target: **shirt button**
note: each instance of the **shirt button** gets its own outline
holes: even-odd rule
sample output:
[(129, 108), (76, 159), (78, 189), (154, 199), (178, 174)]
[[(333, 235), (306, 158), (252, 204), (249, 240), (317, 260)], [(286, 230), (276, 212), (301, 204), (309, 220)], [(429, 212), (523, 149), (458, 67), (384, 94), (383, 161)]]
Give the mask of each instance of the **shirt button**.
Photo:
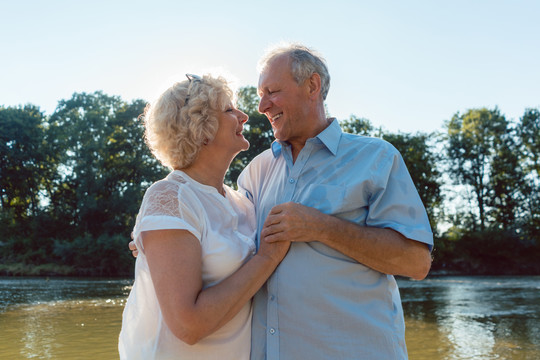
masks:
[(291, 178), (289, 179), (289, 183), (291, 183), (291, 184), (295, 182), (295, 180)]
[(270, 332), (271, 335), (275, 334), (275, 329), (274, 328), (270, 328), (269, 332)]
[(275, 297), (274, 295), (271, 295), (270, 298), (271, 301), (274, 301)]

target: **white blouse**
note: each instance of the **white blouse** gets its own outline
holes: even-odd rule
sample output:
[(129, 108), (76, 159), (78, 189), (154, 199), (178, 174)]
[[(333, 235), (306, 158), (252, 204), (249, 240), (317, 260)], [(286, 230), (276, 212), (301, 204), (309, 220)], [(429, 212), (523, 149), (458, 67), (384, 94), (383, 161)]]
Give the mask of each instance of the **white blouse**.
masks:
[(254, 207), (249, 199), (225, 185), (226, 197), (221, 196), (215, 188), (198, 183), (183, 172), (175, 170), (164, 179), (153, 184), (146, 192), (134, 228), (134, 238), (139, 252), (135, 268), (135, 280), (124, 310), (122, 327), (119, 339), (119, 351), (121, 359), (242, 359), (248, 359), (250, 352), (251, 320), (251, 302), (247, 303), (233, 319), (214, 333), (194, 345), (188, 345), (174, 336), (167, 326), (161, 313), (151, 278), (141, 237), (141, 231), (172, 229), (181, 229), (190, 231), (201, 243), (202, 251), (202, 271), (203, 289), (218, 283), (233, 273), (255, 253), (256, 220)]

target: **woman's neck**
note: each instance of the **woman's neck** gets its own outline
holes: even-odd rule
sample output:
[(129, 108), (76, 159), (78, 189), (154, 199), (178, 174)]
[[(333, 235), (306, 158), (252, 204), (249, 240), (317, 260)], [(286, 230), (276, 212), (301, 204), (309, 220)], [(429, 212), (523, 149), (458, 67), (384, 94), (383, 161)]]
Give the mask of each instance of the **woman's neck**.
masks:
[(214, 187), (221, 195), (225, 195), (223, 187), (224, 180), (225, 174), (228, 168), (228, 165), (223, 166), (217, 165), (215, 162), (201, 161), (198, 158), (193, 164), (186, 168), (180, 169), (184, 172), (194, 180), (202, 184)]

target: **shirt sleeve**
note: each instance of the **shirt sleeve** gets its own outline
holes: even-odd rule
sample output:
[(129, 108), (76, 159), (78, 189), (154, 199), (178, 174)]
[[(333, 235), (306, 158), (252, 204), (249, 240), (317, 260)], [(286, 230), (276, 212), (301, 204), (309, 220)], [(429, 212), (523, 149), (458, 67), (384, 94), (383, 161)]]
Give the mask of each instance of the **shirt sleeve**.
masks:
[(388, 144), (388, 148), (383, 157), (379, 159), (380, 168), (374, 174), (373, 184), (375, 184), (369, 202), (369, 212), (366, 221), (366, 225), (383, 228), (390, 228), (399, 232), (407, 238), (428, 244), (431, 250), (433, 246), (433, 236), (425, 208), (415, 187), (401, 155), (394, 147)]
[(255, 161), (253, 159), (243, 170), (240, 174), (237, 180), (238, 192), (242, 194), (248, 198), (253, 204), (254, 201), (254, 195), (255, 193), (252, 179), (255, 173), (254, 166)]
[(182, 191), (182, 185), (167, 181), (161, 181), (152, 185), (145, 194), (134, 231), (134, 236), (137, 247), (144, 250), (140, 235), (140, 233), (144, 231), (177, 229), (190, 231), (200, 242), (202, 232), (199, 218), (201, 214), (197, 214), (196, 205), (192, 199)]

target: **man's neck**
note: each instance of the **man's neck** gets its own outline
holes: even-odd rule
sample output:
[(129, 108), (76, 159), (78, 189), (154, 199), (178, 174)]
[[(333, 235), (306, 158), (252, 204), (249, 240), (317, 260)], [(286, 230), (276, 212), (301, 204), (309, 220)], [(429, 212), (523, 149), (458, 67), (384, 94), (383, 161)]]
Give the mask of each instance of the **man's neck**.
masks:
[(293, 163), (295, 162), (297, 157), (301, 151), (304, 147), (308, 139), (315, 137), (325, 130), (332, 122), (334, 118), (324, 118), (324, 120), (317, 121), (317, 125), (311, 133), (311, 135), (305, 138), (301, 139), (297, 141), (290, 141), (291, 150)]

